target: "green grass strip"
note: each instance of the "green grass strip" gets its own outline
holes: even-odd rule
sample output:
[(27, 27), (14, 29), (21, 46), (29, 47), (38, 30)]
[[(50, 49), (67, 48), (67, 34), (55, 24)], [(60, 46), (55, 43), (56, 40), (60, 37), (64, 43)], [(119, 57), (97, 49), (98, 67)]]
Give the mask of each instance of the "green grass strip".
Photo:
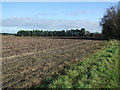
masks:
[(118, 41), (114, 41), (116, 40), (112, 41), (106, 41), (106, 44), (103, 45), (101, 50), (92, 55), (87, 58), (86, 58), (81, 61), (71, 65), (67, 66), (64, 70), (64, 74), (61, 75), (56, 78), (49, 79), (52, 81), (47, 85), (41, 85), (38, 87), (43, 88), (41, 87), (46, 88), (117, 88), (118, 86)]
[(118, 71), (118, 49), (119, 45), (118, 42), (120, 41), (112, 40), (110, 41), (105, 41), (105, 42), (101, 44), (101, 49), (95, 52), (95, 53), (88, 57), (83, 59), (78, 62), (65, 67), (61, 74), (54, 77), (48, 78), (41, 83), (41, 84), (34, 86), (34, 88), (118, 88), (118, 80), (119, 76)]

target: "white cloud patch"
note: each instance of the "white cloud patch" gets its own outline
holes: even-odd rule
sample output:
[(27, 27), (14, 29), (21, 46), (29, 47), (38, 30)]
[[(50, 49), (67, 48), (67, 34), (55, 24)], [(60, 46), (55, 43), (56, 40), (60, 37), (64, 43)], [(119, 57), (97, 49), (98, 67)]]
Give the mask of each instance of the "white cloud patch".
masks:
[(54, 12), (55, 13), (51, 12), (47, 13), (48, 12), (39, 12), (41, 13), (37, 13), (36, 15), (41, 16), (49, 16), (60, 15), (64, 15), (60, 13), (56, 13)]
[(2, 27), (6, 27), (9, 28), (9, 27), (11, 28), (16, 27), (22, 29), (22, 28), (27, 29), (36, 29), (51, 30), (57, 30), (68, 29), (85, 28), (90, 31), (93, 32), (100, 31), (99, 22), (94, 21), (80, 20), (71, 20), (55, 19), (45, 19), (29, 18), (6, 18), (8, 19), (3, 19), (2, 22)]
[(68, 15), (74, 16), (83, 15), (87, 15), (92, 13), (89, 11), (78, 11), (74, 12), (68, 13)]
[(53, 12), (46, 13), (48, 12), (41, 12), (36, 14), (36, 15), (41, 16), (53, 16), (57, 15), (58, 17), (59, 15), (62, 16), (60, 15), (65, 16), (67, 15), (68, 16), (73, 16), (84, 15), (93, 14), (93, 12), (91, 11), (86, 11), (88, 10), (84, 11), (79, 11), (69, 12), (65, 12), (59, 13), (61, 12), (57, 13)]

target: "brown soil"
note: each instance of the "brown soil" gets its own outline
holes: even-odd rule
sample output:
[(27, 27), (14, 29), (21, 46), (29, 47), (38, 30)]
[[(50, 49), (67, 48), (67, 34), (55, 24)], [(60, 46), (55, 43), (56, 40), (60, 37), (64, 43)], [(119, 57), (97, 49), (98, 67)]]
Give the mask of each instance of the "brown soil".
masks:
[(54, 39), (47, 37), (13, 37), (15, 36), (9, 37), (10, 36), (6, 37), (2, 37), (2, 59), (1, 57), (2, 63), (2, 74), (3, 84), (3, 88), (7, 88), (12, 87), (17, 88), (30, 87), (30, 86), (35, 84), (40, 83), (40, 81), (48, 77), (49, 77), (55, 73), (56, 73), (61, 70), (62, 70), (64, 65), (77, 61), (79, 57), (79, 60), (89, 54), (95, 51), (100, 45), (103, 41), (91, 40), (73, 39)]

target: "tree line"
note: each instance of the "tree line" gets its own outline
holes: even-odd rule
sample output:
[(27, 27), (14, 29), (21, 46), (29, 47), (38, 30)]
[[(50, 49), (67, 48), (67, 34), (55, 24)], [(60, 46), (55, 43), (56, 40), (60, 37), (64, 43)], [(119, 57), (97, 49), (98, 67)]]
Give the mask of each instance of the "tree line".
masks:
[(119, 1), (118, 6), (116, 5), (117, 6), (113, 6), (107, 9), (105, 14), (101, 20), (100, 25), (101, 27), (102, 25), (102, 34), (103, 34), (105, 38), (112, 39), (119, 39), (120, 41), (120, 3)]
[(84, 36), (88, 33), (90, 32), (88, 31), (86, 31), (85, 28), (80, 29), (82, 30), (76, 29), (67, 30), (55, 31), (51, 31), (37, 30), (21, 30), (17, 32), (16, 36)]

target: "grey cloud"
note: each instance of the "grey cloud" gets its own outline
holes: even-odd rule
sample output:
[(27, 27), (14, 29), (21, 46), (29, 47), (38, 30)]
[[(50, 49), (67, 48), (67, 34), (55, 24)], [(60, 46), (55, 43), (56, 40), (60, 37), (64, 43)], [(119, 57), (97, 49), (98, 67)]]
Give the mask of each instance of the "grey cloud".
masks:
[(21, 29), (21, 28), (30, 29), (40, 29), (51, 30), (55, 30), (68, 29), (77, 28), (81, 28), (83, 27), (87, 29), (88, 30), (93, 31), (91, 32), (98, 30), (100, 30), (99, 23), (99, 22), (94, 21), (78, 20), (70, 20), (54, 19), (44, 19), (28, 18), (10, 18), (6, 19), (3, 19), (2, 22), (2, 26), (5, 27), (17, 27)]

